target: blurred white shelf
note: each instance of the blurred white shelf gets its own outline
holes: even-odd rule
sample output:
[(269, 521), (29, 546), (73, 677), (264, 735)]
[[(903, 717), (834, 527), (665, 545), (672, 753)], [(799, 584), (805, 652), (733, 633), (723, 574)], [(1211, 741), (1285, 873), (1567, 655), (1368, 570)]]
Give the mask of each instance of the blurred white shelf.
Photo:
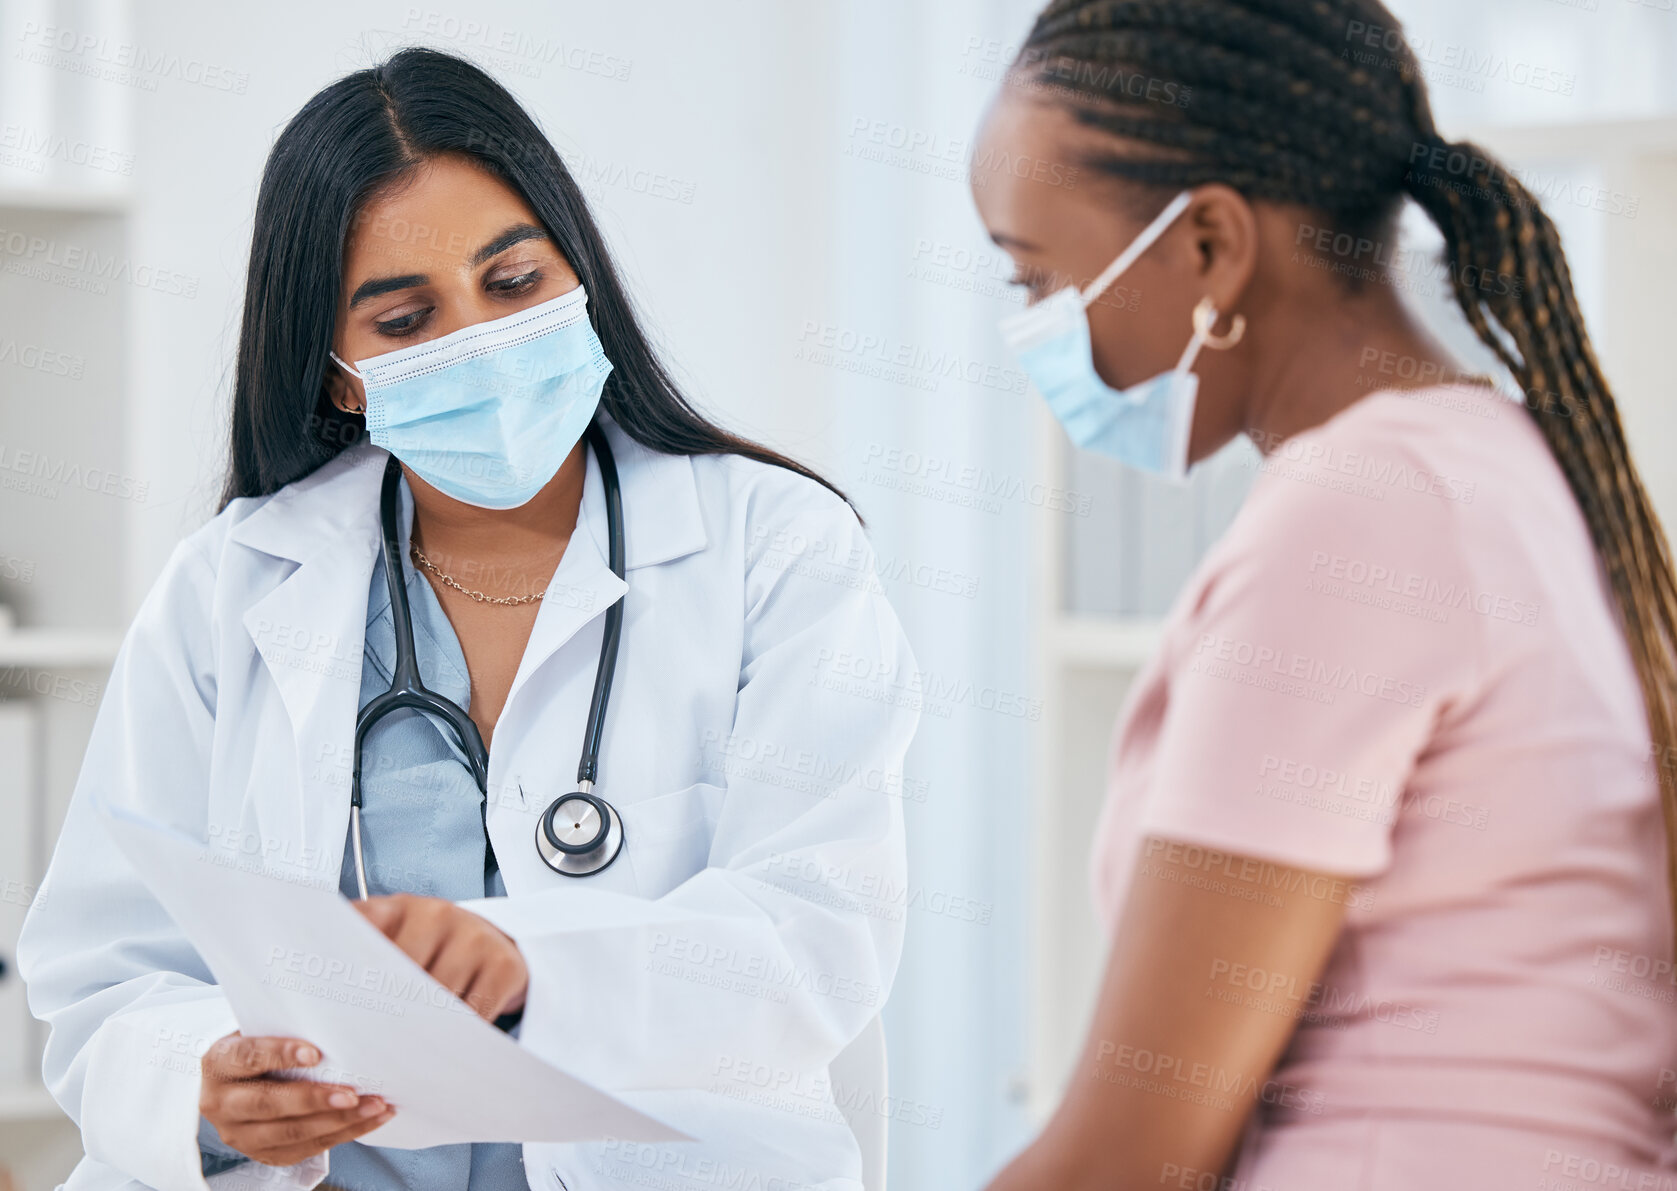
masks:
[(1677, 154), (1677, 117), (1670, 116), (1620, 120), (1599, 120), (1561, 123), (1501, 124), (1466, 128), (1459, 137), (1450, 131), (1451, 139), (1474, 141), (1497, 154), (1521, 158), (1563, 157), (1590, 160), (1619, 157)]
[(23, 1122), (65, 1120), (69, 1119), (44, 1086), (36, 1083), (0, 1084), (0, 1122)]
[(110, 666), (114, 661), (122, 640), (122, 634), (114, 631), (65, 629), (18, 629), (0, 632), (0, 667), (40, 667), (93, 668)]
[(1083, 669), (1098, 668), (1128, 671), (1141, 668), (1156, 653), (1161, 637), (1162, 621), (1156, 618), (1061, 615), (1051, 623), (1049, 637), (1056, 660), (1063, 666)]
[(127, 214), (132, 204), (132, 193), (125, 189), (102, 189), (48, 185), (14, 185), (0, 185), (0, 210), (12, 211), (106, 215)]

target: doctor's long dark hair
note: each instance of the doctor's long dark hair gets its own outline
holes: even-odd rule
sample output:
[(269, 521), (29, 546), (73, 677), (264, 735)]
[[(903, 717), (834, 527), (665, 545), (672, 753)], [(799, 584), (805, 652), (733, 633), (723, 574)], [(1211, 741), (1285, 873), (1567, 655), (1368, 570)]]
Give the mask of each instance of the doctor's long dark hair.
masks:
[[(1419, 64), (1396, 21), (1380, 0), (1053, 0), (1037, 19), (1013, 67), (1013, 77), (1115, 139), (1087, 165), (1136, 186), (1138, 199), (1163, 200), (1182, 188), (1221, 181), (1253, 199), (1299, 205), (1324, 215), (1337, 232), (1389, 244), (1404, 196), (1414, 199), (1442, 231), (1455, 298), (1474, 330), (1522, 386), (1528, 410), (1563, 472), (1591, 534), (1627, 639), (1646, 704), (1666, 825), (1669, 896), (1677, 903), (1677, 589), (1669, 546), (1630, 454), (1615, 402), (1585, 329), (1558, 233), (1536, 199), (1514, 175), (1476, 144), (1446, 141), (1435, 126)], [(1487, 277), (1516, 278), (1519, 284), (1479, 285)]]
[(841, 494), (833, 485), (800, 463), (713, 425), (685, 399), (649, 344), (578, 185), (551, 144), (511, 94), (478, 67), (450, 54), (414, 47), (331, 84), (311, 98), (280, 134), (268, 158), (257, 201), (235, 377), (229, 462), (221, 506), (238, 497), (266, 495), (311, 472), (362, 436), (362, 418), (338, 411), (325, 389), (345, 244), (356, 214), (368, 199), (428, 158), (446, 154), (466, 157), (491, 171), (528, 202), (587, 289), (591, 318), (612, 366), (601, 404), (627, 435), (652, 450), (673, 454), (737, 454), (797, 472)]

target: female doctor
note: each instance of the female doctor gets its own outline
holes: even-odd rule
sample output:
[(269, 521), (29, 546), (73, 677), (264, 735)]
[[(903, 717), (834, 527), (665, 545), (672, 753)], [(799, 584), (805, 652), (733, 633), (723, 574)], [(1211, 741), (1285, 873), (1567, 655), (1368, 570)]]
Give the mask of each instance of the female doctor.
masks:
[[(182, 1188), (259, 1179), (270, 1188), (609, 1188), (730, 1171), (756, 1186), (860, 1187), (857, 1143), (834, 1110), (793, 1113), (749, 1100), (749, 1073), (767, 1066), (824, 1089), (825, 1067), (878, 1012), (899, 962), (901, 915), (860, 890), (902, 888), (902, 812), (889, 791), (917, 721), (891, 689), (852, 676), (913, 674), (911, 653), (877, 583), (859, 522), (843, 497), (799, 465), (710, 425), (678, 393), (644, 337), (576, 184), (528, 114), (480, 69), (437, 51), (407, 50), (320, 91), (278, 137), (258, 197), (236, 378), (229, 477), (222, 512), (178, 547), (134, 621), (115, 666), (59, 844), (19, 947), (32, 1010), (52, 1026), (43, 1069), (55, 1099), (81, 1126), (86, 1153), (71, 1188)], [(328, 1061), (308, 1038), (243, 1037), (209, 971), (101, 829), (95, 797), (190, 832), (230, 860), (338, 888), (431, 975), (538, 1054), (700, 1140), (678, 1145), (460, 1145), (380, 1150), (376, 1130), (402, 1108), (326, 1080), (276, 1080), (270, 1072)]]

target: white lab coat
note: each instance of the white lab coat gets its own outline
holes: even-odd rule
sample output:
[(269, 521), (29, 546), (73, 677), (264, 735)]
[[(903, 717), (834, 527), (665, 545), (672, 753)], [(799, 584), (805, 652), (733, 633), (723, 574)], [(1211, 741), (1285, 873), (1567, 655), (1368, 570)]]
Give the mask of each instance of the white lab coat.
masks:
[[(914, 664), (855, 516), (836, 496), (797, 474), (733, 456), (668, 456), (645, 450), (608, 422), (625, 505), (628, 583), (608, 570), (602, 485), (591, 452), (578, 525), (542, 606), (493, 738), (487, 825), (509, 896), (463, 902), (516, 940), (531, 971), (521, 1044), (700, 1139), (680, 1146), (525, 1145), (530, 1186), (545, 1191), (664, 1185), (859, 1188), (856, 1143), (836, 1111), (824, 1109), (826, 1065), (876, 1014), (898, 967), (906, 902), (900, 771), (919, 714)], [(204, 1188), (196, 1144), (201, 1052), (237, 1024), (205, 965), (100, 828), (93, 794), (181, 828), (227, 854), (336, 888), (346, 837), (352, 739), (385, 451), (361, 444), (269, 498), (238, 500), (176, 548), (120, 649), (57, 849), (20, 939), (19, 958), (33, 1012), (51, 1025), (43, 1072), (55, 1099), (81, 1126), (86, 1156), (67, 1185), (71, 1190)], [(537, 813), (573, 783), (606, 608), (625, 598), (624, 633), (604, 735), (598, 791), (620, 808), (628, 843), (613, 866), (588, 879), (563, 878), (544, 867), (533, 844)], [(328, 1176), (324, 1155), (284, 1169), (247, 1164), (211, 1182), (304, 1191)], [(590, 928), (603, 915), (628, 924)]]

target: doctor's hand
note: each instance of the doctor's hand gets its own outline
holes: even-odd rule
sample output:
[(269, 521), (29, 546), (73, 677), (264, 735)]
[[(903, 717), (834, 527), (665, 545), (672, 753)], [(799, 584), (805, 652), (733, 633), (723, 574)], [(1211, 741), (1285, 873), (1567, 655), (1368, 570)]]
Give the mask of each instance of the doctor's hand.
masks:
[(391, 1120), (396, 1111), (377, 1096), (359, 1097), (353, 1087), (294, 1079), (273, 1079), (272, 1071), (313, 1066), (322, 1060), (319, 1051), (301, 1040), (276, 1037), (246, 1037), (236, 1031), (214, 1042), (201, 1059), (200, 1110), (226, 1145), (260, 1163), (273, 1166), (289, 1166), (367, 1133)]
[(432, 976), (489, 1021), (523, 1007), (528, 984), (528, 968), (514, 941), (486, 920), (447, 900), (402, 893), (370, 898), (353, 904), (363, 915)]

